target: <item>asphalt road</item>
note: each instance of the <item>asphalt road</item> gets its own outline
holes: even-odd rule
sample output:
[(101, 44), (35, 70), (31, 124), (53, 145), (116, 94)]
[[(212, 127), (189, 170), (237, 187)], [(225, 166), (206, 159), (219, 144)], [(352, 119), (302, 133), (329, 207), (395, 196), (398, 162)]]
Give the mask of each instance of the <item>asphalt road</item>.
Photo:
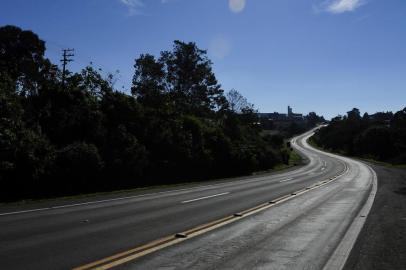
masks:
[(379, 186), (373, 206), (363, 229), (359, 236), (355, 245), (353, 251), (348, 259), (345, 270), (368, 270), (372, 269), (377, 270), (406, 269), (406, 169), (396, 168), (372, 164), (371, 166), (377, 173), (379, 180)]
[[(189, 229), (201, 224), (235, 213), (303, 188), (346, 171), (345, 176), (336, 183), (293, 200), (296, 204), (289, 203), (274, 208), (278, 210), (282, 207), (279, 220), (284, 224), (287, 232), (301, 218), (313, 218), (325, 227), (316, 226), (312, 233), (325, 229), (330, 233), (324, 235), (311, 255), (303, 258), (311, 259), (321, 249), (328, 254), (317, 260), (318, 266), (324, 265), (362, 204), (370, 190), (372, 173), (365, 165), (345, 158), (341, 158), (315, 150), (305, 143), (308, 133), (292, 140), (292, 145), (308, 158), (307, 164), (299, 169), (278, 174), (262, 175), (256, 177), (238, 178), (238, 180), (190, 187), (177, 190), (162, 191), (150, 194), (139, 194), (125, 198), (114, 198), (108, 197), (105, 201), (80, 203), (76, 205), (61, 205), (51, 208), (29, 209), (29, 212), (20, 212), (28, 209), (18, 209), (0, 213), (0, 269), (70, 269), (135, 247), (159, 238)], [(189, 248), (189, 253), (197, 261), (206, 258), (203, 251), (195, 248), (206, 246), (206, 251), (217, 250), (201, 237), (186, 244), (178, 245), (178, 248)], [(160, 260), (151, 255), (134, 264), (128, 264), (124, 267), (142, 269), (157, 269), (169, 263), (164, 259)], [(221, 241), (227, 239), (227, 232), (239, 232), (234, 235), (247, 235), (248, 229), (241, 233), (241, 227), (248, 219), (237, 224), (222, 228), (219, 232)], [(198, 264), (191, 268), (184, 263), (185, 268), (179, 267), (174, 268), (189, 269), (224, 268), (225, 259), (211, 264)], [(240, 264), (249, 268), (240, 268), (233, 264), (228, 269), (252, 269), (252, 262), (242, 261), (244, 252), (237, 248), (234, 253)], [(325, 205), (327, 200), (336, 200), (330, 204), (339, 208), (327, 211)], [(267, 235), (282, 236), (273, 231), (276, 227), (271, 230), (262, 230)], [(243, 247), (247, 246), (247, 239), (236, 241)], [(249, 254), (257, 254), (255, 258), (260, 259), (261, 254), (251, 249)], [(159, 258), (176, 258), (173, 253)], [(176, 252), (176, 248), (170, 248), (161, 252), (172, 252)], [(275, 265), (285, 265), (280, 261), (274, 261)], [(316, 217), (308, 214), (318, 210)], [(217, 248), (224, 250), (224, 246), (217, 244)], [(327, 240), (335, 240), (329, 244)], [(287, 217), (286, 224), (282, 222)], [(248, 223), (245, 228), (251, 228)], [(300, 236), (297, 232), (292, 235)]]

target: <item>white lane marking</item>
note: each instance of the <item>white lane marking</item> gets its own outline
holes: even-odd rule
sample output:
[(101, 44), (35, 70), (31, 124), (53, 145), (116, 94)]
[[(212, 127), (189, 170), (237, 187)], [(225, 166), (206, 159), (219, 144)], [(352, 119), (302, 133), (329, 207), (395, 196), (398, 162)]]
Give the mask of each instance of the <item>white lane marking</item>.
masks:
[(34, 209), (28, 210), (18, 211), (5, 213), (1, 213), (0, 216), (3, 216), (17, 214), (26, 213), (33, 212), (42, 211), (49, 210), (52, 208), (37, 208), (39, 209)]
[[(255, 178), (251, 180), (241, 179), (243, 180), (232, 181), (206, 185), (199, 186), (187, 188), (171, 190), (152, 193), (149, 193), (137, 195), (122, 197), (109, 199), (93, 201), (80, 203), (57, 206), (32, 209), (12, 212), (0, 213), (0, 216), (20, 214), (35, 212), (47, 211), (55, 209), (75, 207), (75, 206), (79, 206), (97, 204), (107, 202), (118, 201), (143, 197), (163, 194), (170, 193), (174, 192), (174, 193), (182, 191), (191, 191), (196, 189), (217, 186), (225, 184), (234, 183), (244, 182), (244, 183), (269, 180), (269, 177), (273, 177), (278, 178), (278, 174), (273, 175)], [(286, 173), (289, 174), (299, 173), (302, 169), (298, 169), (298, 170)], [(294, 144), (298, 143), (297, 142), (295, 137)]]
[[(0, 213), (0, 216), (28, 213), (33, 212), (37, 212), (56, 209), (67, 208), (78, 206), (97, 204), (107, 202), (119, 201), (128, 199), (132, 199), (137, 198), (149, 196), (164, 194), (174, 192), (186, 191), (193, 190), (199, 188), (199, 187), (195, 187), (191, 188), (188, 188), (173, 190), (159, 192), (153, 193), (142, 194), (138, 195), (122, 197), (109, 199), (93, 201), (80, 203), (55, 206), (26, 210), (11, 212), (4, 213)], [(200, 188), (210, 187), (212, 186), (216, 186), (216, 184), (211, 185), (201, 186), (200, 187)]]
[(184, 191), (192, 191), (196, 189), (202, 188), (206, 188), (223, 185), (223, 184), (227, 185), (228, 184), (233, 183), (237, 184), (241, 182), (245, 183), (265, 181), (274, 176), (276, 178), (279, 176), (276, 174), (274, 175), (266, 176), (255, 178), (251, 180), (238, 180), (234, 182), (232, 181), (213, 184), (207, 185), (198, 186), (194, 187), (179, 189), (150, 193), (143, 194), (116, 198), (100, 200), (85, 202), (81, 203), (71, 204), (56, 206), (52, 206), (48, 207), (31, 209), (27, 210), (8, 212), (4, 213), (0, 213), (0, 216), (20, 214), (35, 212), (39, 212), (44, 211), (56, 209), (67, 208), (78, 206), (90, 205), (108, 202), (118, 201), (130, 199), (140, 198), (142, 197), (158, 195), (170, 193), (174, 193)]
[(285, 182), (293, 180), (295, 178), (289, 178), (281, 180), (278, 182)]
[(229, 194), (231, 192), (227, 192), (223, 193), (207, 196), (194, 199), (184, 201), (180, 202), (183, 204), (197, 201), (211, 198), (225, 195)]
[(207, 185), (198, 186), (194, 187), (179, 189), (150, 193), (143, 194), (116, 198), (100, 200), (85, 202), (81, 203), (53, 206), (19, 211), (0, 213), (0, 216), (20, 214), (45, 211), (64, 208), (68, 208), (78, 206), (90, 205), (108, 202), (119, 201), (123, 200), (139, 198), (144, 197), (165, 194), (170, 193), (174, 193), (184, 191), (192, 191), (196, 189), (202, 188), (206, 188), (223, 185), (223, 184), (227, 185), (228, 184), (233, 183), (237, 184), (241, 182), (245, 183), (265, 181), (274, 176), (278, 178), (277, 174), (273, 175), (254, 178), (251, 180), (238, 180), (234, 182), (232, 181), (213, 184)]

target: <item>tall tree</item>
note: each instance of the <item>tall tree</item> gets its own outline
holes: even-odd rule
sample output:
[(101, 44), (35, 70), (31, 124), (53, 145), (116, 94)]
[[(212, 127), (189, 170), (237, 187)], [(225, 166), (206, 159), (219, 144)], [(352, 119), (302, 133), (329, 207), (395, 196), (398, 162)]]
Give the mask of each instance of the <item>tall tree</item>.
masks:
[(21, 30), (20, 28), (8, 25), (0, 28), (0, 72), (6, 72), (15, 83), (18, 90), (25, 95), (35, 93), (37, 90), (39, 80), (40, 80), (42, 71), (49, 66), (44, 59), (45, 47), (45, 42), (39, 39), (37, 35), (30, 31)]
[(206, 51), (198, 48), (195, 43), (186, 43), (179, 41), (174, 41), (173, 51), (163, 51), (157, 61), (152, 55), (143, 55), (135, 61), (135, 75), (133, 81), (132, 93), (141, 100), (150, 100), (146, 103), (150, 104), (154, 98), (159, 100), (165, 94), (169, 94), (172, 104), (178, 113), (193, 114), (209, 117), (214, 112), (225, 109), (227, 105), (223, 92), (212, 70), (212, 62), (208, 59)]
[(155, 57), (149, 54), (143, 54), (136, 60), (134, 65), (135, 71), (133, 78), (131, 91), (134, 97), (136, 97), (139, 102), (148, 107), (164, 109), (167, 91), (167, 82), (165, 81), (166, 75), (164, 70), (165, 64), (156, 60)]
[(231, 111), (235, 112), (236, 113), (240, 113), (244, 111), (244, 110), (248, 110), (253, 109), (253, 104), (249, 103), (245, 97), (236, 90), (235, 89), (231, 89), (226, 95), (227, 100)]

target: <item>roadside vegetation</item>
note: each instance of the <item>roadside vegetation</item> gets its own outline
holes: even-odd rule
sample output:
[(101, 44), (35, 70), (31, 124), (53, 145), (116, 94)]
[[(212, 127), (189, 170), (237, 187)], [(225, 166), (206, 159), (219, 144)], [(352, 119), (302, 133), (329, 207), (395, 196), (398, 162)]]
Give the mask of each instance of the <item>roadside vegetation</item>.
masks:
[(283, 136), (262, 135), (255, 108), (236, 90), (224, 93), (212, 70), (212, 64), (205, 51), (198, 48), (195, 43), (175, 41), (171, 50), (163, 51), (158, 57), (146, 53), (135, 60), (131, 91), (121, 92), (114, 88), (115, 75), (103, 76), (101, 71), (90, 65), (76, 73), (68, 72), (64, 73), (45, 56), (45, 42), (32, 32), (13, 26), (0, 27), (0, 201), (11, 201), (30, 198), (43, 198), (183, 182), (187, 179), (197, 181), (212, 178), (235, 176), (273, 168), (282, 164), (289, 164), (291, 153), (286, 147)]
[(327, 150), (341, 153), (345, 155), (356, 156), (370, 160), (385, 162), (395, 165), (406, 164), (406, 108), (395, 113), (389, 112), (381, 112), (371, 115), (365, 113), (362, 117), (359, 110), (355, 108), (348, 112), (346, 116), (340, 116), (333, 118), (329, 125), (319, 130), (311, 139), (313, 143)]

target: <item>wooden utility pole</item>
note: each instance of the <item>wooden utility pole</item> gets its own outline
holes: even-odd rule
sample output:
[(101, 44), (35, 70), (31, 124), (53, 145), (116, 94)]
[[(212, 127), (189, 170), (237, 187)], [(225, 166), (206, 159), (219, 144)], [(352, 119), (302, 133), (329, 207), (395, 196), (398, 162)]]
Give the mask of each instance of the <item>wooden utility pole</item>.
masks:
[(74, 49), (64, 49), (62, 50), (63, 54), (63, 59), (59, 60), (61, 61), (63, 66), (62, 77), (62, 83), (63, 87), (65, 83), (66, 71), (66, 65), (74, 60), (69, 57), (73, 57), (74, 56), (73, 51), (74, 53)]

